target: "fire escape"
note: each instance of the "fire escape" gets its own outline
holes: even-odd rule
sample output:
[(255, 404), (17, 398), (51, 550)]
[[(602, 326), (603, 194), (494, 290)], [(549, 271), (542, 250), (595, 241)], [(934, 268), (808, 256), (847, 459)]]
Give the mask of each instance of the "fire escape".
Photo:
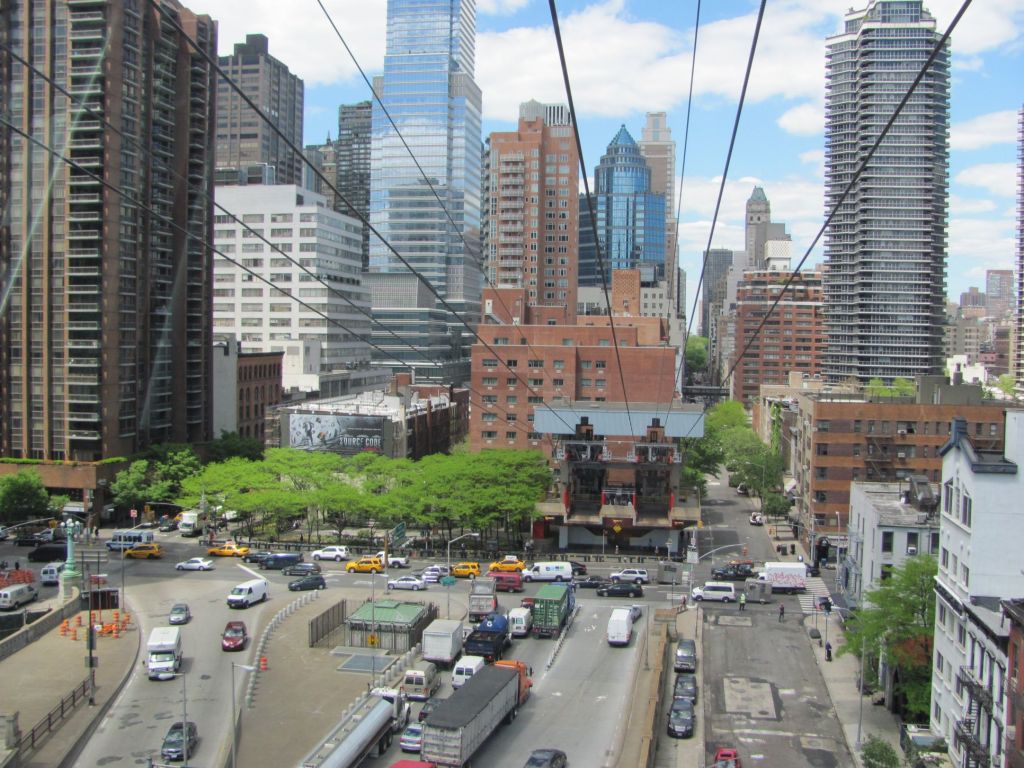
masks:
[[(970, 666), (961, 666), (957, 676), (960, 686), (967, 692), (968, 704), (964, 717), (956, 722), (954, 730), (956, 742), (965, 752), (964, 768), (989, 768), (992, 763), (987, 746), (982, 742), (980, 724), (991, 720), (994, 702), (992, 694), (977, 677)], [(981, 718), (982, 709), (988, 716)]]

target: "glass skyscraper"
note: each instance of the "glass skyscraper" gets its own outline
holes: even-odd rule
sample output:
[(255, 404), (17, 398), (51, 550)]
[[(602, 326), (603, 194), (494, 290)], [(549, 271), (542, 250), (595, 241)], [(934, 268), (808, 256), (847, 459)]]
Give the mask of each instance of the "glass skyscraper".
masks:
[[(606, 279), (610, 287), (612, 269), (640, 269), (642, 281), (650, 283), (664, 279), (666, 243), (665, 195), (651, 192), (651, 171), (639, 147), (623, 125), (610, 144), (595, 171), (595, 217)], [(581, 237), (580, 286), (601, 286), (601, 269), (597, 261), (584, 261)], [(581, 213), (581, 227), (587, 218)], [(582, 199), (581, 208), (587, 203)]]
[[(475, 0), (389, 0), (387, 11), (387, 42), (383, 76), (377, 79), (379, 96), (455, 223), (455, 228), (431, 191), (419, 169), (379, 104), (373, 104), (370, 191), (370, 221), (376, 229), (471, 324), (478, 323), (483, 276), (480, 251), (481, 185), (481, 93), (474, 79), (475, 31)], [(380, 239), (370, 234), (369, 271), (376, 273), (405, 273), (407, 269)], [(462, 325), (451, 319), (453, 329)]]
[[(827, 341), (825, 371), (830, 380), (909, 377), (942, 372), (948, 191), (949, 49), (941, 51), (893, 127), (838, 210), (826, 233), (824, 287)], [(826, 209), (831, 210), (940, 38), (934, 20), (918, 0), (871, 0), (865, 8), (846, 13), (844, 32), (827, 40), (826, 143)]]

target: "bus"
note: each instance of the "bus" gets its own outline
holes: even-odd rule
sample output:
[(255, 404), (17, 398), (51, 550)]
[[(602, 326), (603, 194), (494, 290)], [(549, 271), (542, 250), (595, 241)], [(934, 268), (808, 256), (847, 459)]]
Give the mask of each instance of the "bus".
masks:
[(154, 535), (152, 530), (133, 528), (135, 529), (123, 529), (115, 530), (112, 535), (110, 540), (106, 542), (106, 546), (109, 551), (122, 551), (142, 543), (152, 543), (154, 540)]

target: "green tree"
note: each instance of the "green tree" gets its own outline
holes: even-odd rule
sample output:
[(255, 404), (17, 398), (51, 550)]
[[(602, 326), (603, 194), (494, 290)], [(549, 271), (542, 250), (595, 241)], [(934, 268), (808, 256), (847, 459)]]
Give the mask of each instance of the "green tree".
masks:
[(765, 516), (769, 518), (775, 517), (776, 518), (788, 516), (791, 506), (788, 500), (782, 495), (775, 493), (769, 493), (762, 499), (762, 511)]
[(861, 749), (861, 755), (864, 768), (900, 768), (901, 762), (898, 754), (893, 746), (876, 735), (872, 734), (868, 736)]
[(706, 371), (708, 358), (708, 339), (705, 337), (690, 335), (687, 339), (684, 356), (686, 369), (688, 376)]
[(50, 517), (50, 499), (42, 480), (35, 471), (26, 469), (14, 474), (0, 478), (0, 519), (7, 523)]
[(901, 397), (912, 397), (916, 395), (916, 384), (910, 379), (903, 377), (895, 377), (892, 384), (891, 392), (894, 396)]
[(148, 501), (171, 501), (174, 496), (174, 490), (170, 481), (156, 478), (149, 461), (142, 459), (131, 462), (128, 468), (118, 473), (111, 484), (110, 490), (115, 503), (123, 509), (133, 508), (141, 510)]
[(255, 461), (261, 460), (264, 455), (263, 445), (258, 439), (243, 437), (236, 432), (228, 432), (224, 431), (219, 438), (210, 442), (207, 447), (207, 455), (210, 462), (222, 462), (235, 457), (239, 457)]
[(872, 659), (882, 652), (899, 673), (895, 694), (902, 700), (907, 719), (915, 721), (928, 718), (931, 687), (935, 603), (934, 582), (937, 566), (935, 558), (927, 554), (906, 559), (902, 566), (892, 570), (890, 577), (866, 593), (863, 608), (850, 618), (846, 642), (837, 652), (860, 654), (863, 647)]
[(1016, 384), (1014, 376), (1010, 374), (1004, 374), (999, 376), (996, 383), (997, 388), (1008, 398), (1014, 398), (1015, 394)]
[(865, 388), (865, 394), (870, 397), (882, 397), (890, 395), (890, 389), (881, 378), (871, 378)]

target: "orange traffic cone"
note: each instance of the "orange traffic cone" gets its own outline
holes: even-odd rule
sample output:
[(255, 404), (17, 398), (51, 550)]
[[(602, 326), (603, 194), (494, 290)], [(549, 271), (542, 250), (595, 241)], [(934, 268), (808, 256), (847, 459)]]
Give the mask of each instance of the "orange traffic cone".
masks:
[(116, 622), (113, 625), (113, 633), (112, 635), (114, 639), (119, 639), (119, 626)]
[(266, 656), (261, 656), (259, 662), (259, 671), (263, 672), (268, 671), (268, 661)]
[(66, 637), (68, 632), (68, 620), (66, 619), (61, 622), (59, 629), (59, 633), (61, 637)]
[(80, 613), (75, 616), (75, 626), (77, 627), (81, 627), (82, 625), (82, 617)]
[(72, 629), (71, 637), (72, 641), (77, 641), (78, 637), (77, 636), (77, 629)]

